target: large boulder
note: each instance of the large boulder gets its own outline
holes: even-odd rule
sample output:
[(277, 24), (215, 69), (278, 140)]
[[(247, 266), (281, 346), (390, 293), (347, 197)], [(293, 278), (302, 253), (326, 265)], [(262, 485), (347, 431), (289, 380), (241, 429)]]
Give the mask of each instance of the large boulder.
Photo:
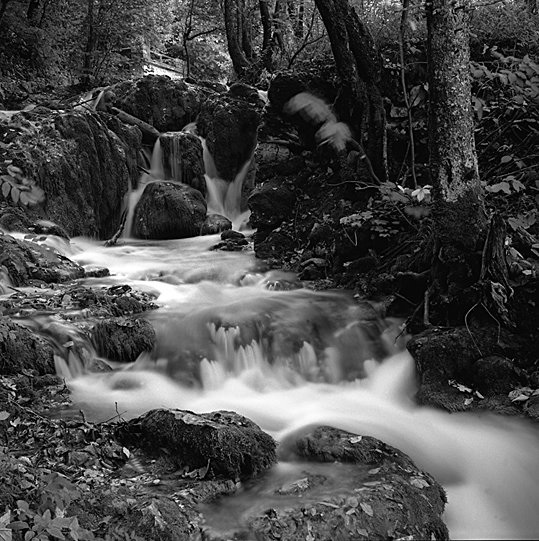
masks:
[(239, 479), (244, 480), (260, 475), (276, 462), (275, 441), (250, 420), (233, 412), (222, 411), (200, 414), (178, 410), (152, 410), (144, 415), (127, 423), (119, 428), (118, 434), (122, 441), (152, 450), (165, 449), (175, 466), (193, 471), (205, 468), (203, 478), (222, 477), (234, 480)]
[(112, 105), (152, 125), (160, 132), (175, 131), (181, 130), (184, 126), (195, 120), (200, 110), (201, 104), (208, 94), (214, 94), (211, 90), (201, 87), (190, 85), (181, 80), (174, 80), (166, 76), (150, 75), (136, 80), (119, 83), (113, 87), (114, 97), (111, 101)]
[(270, 180), (256, 187), (249, 198), (248, 203), (251, 212), (250, 221), (253, 226), (261, 230), (268, 231), (277, 227), (286, 219), (290, 218), (296, 202), (296, 193), (293, 185), (279, 178), (280, 179)]
[(40, 375), (55, 373), (54, 365), (53, 352), (52, 348), (34, 333), (10, 320), (8, 317), (0, 317), (0, 375), (12, 375), (19, 374), (24, 370), (34, 370)]
[(158, 181), (148, 185), (135, 209), (133, 224), (133, 233), (135, 237), (149, 239), (168, 239), (192, 237), (198, 235), (205, 220), (206, 214), (206, 201), (199, 191), (185, 184), (163, 181)]
[(0, 197), (10, 204), (22, 206), (33, 219), (46, 218), (63, 227), (70, 236), (81, 235), (103, 238), (108, 238), (118, 229), (123, 198), (132, 182), (137, 178), (137, 157), (141, 142), (141, 134), (139, 128), (124, 125), (111, 115), (78, 111), (57, 113), (41, 108), (31, 112), (19, 113), (3, 121), (0, 131), (0, 138), (5, 145), (0, 145)]
[(260, 120), (259, 108), (249, 102), (223, 95), (210, 96), (203, 104), (197, 122), (198, 134), (205, 139), (208, 149), (214, 160), (219, 177), (231, 183), (251, 156), (255, 148), (257, 139), (257, 131)]
[(509, 400), (507, 394), (513, 389), (526, 384), (526, 375), (520, 367), (526, 349), (523, 345), (526, 339), (504, 328), (499, 328), (495, 325), (450, 328), (433, 327), (415, 336), (408, 342), (407, 347), (415, 360), (420, 386), (416, 397), (419, 403), (437, 407), (453, 412), (474, 409), (491, 409), (503, 414), (515, 414), (519, 412)]
[(206, 183), (204, 175), (204, 171), (203, 152), (201, 143), (198, 137), (190, 133), (181, 132), (168, 132), (161, 135), (159, 139), (161, 144), (166, 178), (176, 180), (174, 181), (186, 184), (198, 190), (204, 195), (206, 194)]
[[(448, 540), (448, 529), (441, 519), (446, 499), (444, 490), (430, 475), (418, 469), (405, 454), (374, 438), (356, 435), (327, 427), (319, 427), (294, 442), (292, 449), (302, 465), (294, 469), (294, 462), (288, 462), (289, 473), (285, 481), (276, 475), (267, 479), (258, 492), (256, 502), (242, 501), (224, 508), (237, 515), (239, 526), (233, 531), (222, 532), (222, 516), (204, 511), (211, 541), (224, 541), (230, 539), (254, 539), (262, 541), (281, 539), (288, 541), (320, 540), (411, 539)], [(221, 505), (228, 506), (226, 497)]]

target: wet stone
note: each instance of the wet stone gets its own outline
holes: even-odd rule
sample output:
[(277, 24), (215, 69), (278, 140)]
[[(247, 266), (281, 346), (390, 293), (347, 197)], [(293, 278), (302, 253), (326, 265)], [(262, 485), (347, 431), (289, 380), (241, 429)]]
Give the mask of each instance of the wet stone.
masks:
[(203, 478), (223, 477), (230, 479), (248, 479), (259, 475), (276, 462), (275, 441), (250, 420), (233, 412), (223, 411), (201, 414), (178, 410), (152, 410), (146, 414), (119, 427), (118, 435), (125, 442), (143, 447), (148, 450), (166, 449), (178, 468), (189, 468), (189, 470), (207, 469)]
[(155, 344), (156, 340), (155, 332), (151, 324), (146, 319), (137, 319), (120, 317), (103, 321), (96, 324), (92, 330), (92, 340), (99, 355), (113, 361), (127, 363), (135, 361), (141, 353), (151, 351)]

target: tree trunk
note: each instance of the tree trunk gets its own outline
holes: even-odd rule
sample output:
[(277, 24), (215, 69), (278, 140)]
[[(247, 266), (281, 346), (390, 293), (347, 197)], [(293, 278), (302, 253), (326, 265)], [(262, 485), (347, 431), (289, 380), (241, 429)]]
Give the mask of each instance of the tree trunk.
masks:
[(90, 87), (92, 82), (92, 63), (96, 40), (94, 20), (94, 0), (87, 0), (87, 29), (88, 33), (84, 56), (83, 73), (83, 82), (85, 86)]
[[(434, 225), (433, 278), (432, 293), (446, 306), (441, 309), (448, 321), (452, 321), (452, 311), (456, 309), (453, 320), (462, 323), (460, 315), (469, 308), (488, 301), (484, 292), (473, 298), (480, 278), (481, 258), (480, 254), (487, 226), (474, 142), (474, 130), (471, 103), (471, 86), (469, 70), (469, 0), (432, 0), (427, 6), (429, 80), (429, 145), (431, 178), (434, 189)], [(488, 293), (489, 287), (483, 287), (482, 291)]]
[(260, 14), (263, 33), (262, 40), (262, 55), (264, 55), (268, 48), (270, 44), (271, 38), (271, 30), (272, 26), (271, 17), (270, 11), (268, 3), (269, 0), (259, 0), (259, 8)]
[(433, 0), (427, 4), (429, 79), (430, 104), (429, 109), (429, 143), (431, 176), (435, 191), (437, 235), (441, 250), (451, 245), (465, 251), (474, 250), (486, 227), (486, 223), (474, 141), (474, 130), (471, 103), (471, 86), (469, 70), (469, 0)]
[(250, 65), (242, 47), (243, 32), (240, 24), (241, 16), (238, 0), (224, 0), (224, 8), (225, 26), (229, 53), (233, 66), (235, 72), (240, 79), (244, 77)]
[(339, 111), (342, 120), (349, 122), (356, 133), (356, 139), (364, 145), (367, 155), (378, 178), (383, 181), (387, 178), (385, 113), (379, 87), (381, 72), (380, 58), (372, 37), (365, 25), (360, 21), (354, 9), (349, 5), (348, 0), (314, 0), (328, 33), (338, 73), (343, 84), (338, 101), (340, 106)]

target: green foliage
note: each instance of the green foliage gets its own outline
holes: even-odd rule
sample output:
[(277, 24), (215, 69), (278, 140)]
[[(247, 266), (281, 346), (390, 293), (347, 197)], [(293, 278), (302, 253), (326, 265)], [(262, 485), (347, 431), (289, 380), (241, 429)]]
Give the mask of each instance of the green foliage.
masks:
[(406, 230), (415, 227), (412, 221), (420, 221), (430, 214), (431, 191), (432, 187), (428, 185), (422, 186), (415, 189), (407, 188), (392, 182), (386, 182), (379, 185), (377, 195), (368, 200), (366, 209), (345, 216), (340, 219), (340, 224), (351, 241), (355, 244), (352, 238), (354, 231), (368, 226), (372, 236), (382, 239), (388, 239)]

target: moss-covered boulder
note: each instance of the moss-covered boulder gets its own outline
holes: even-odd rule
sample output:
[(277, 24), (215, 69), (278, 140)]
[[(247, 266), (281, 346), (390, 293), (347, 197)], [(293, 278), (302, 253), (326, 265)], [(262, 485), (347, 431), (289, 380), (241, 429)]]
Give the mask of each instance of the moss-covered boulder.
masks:
[(0, 234), (0, 279), (3, 274), (13, 286), (22, 286), (27, 285), (33, 281), (39, 281), (47, 283), (59, 283), (83, 277), (85, 273), (83, 268), (59, 253), (51, 247), (37, 243), (39, 237), (35, 235), (27, 240), (20, 241), (7, 234)]
[(220, 477), (231, 479), (249, 479), (262, 473), (276, 462), (275, 441), (250, 420), (233, 412), (222, 411), (200, 414), (178, 410), (152, 410), (146, 414), (119, 427), (118, 436), (128, 444), (134, 444), (145, 447), (154, 452), (162, 448), (166, 449), (171, 460), (179, 467), (194, 470), (208, 468), (205, 478)]
[(27, 329), (15, 323), (7, 317), (0, 317), (0, 375), (10, 375), (19, 374), (24, 370), (34, 370), (40, 375), (55, 373), (54, 366), (53, 351), (51, 347), (36, 335)]
[[(422, 539), (449, 540), (448, 530), (441, 518), (446, 500), (444, 489), (429, 475), (418, 469), (406, 455), (374, 438), (356, 435), (327, 427), (319, 427), (297, 441), (295, 449), (300, 458), (311, 461), (332, 463), (334, 474), (310, 473), (308, 465), (301, 473), (301, 477), (278, 488), (273, 496), (274, 506), (261, 512), (247, 512), (246, 519), (249, 529), (257, 540), (285, 539), (289, 541), (302, 541), (306, 539), (334, 540), (365, 539)], [(296, 496), (296, 504), (290, 502), (292, 494)], [(286, 503), (279, 506), (279, 497)]]
[(47, 219), (63, 227), (70, 236), (83, 235), (102, 238), (108, 238), (117, 230), (120, 220), (123, 197), (138, 176), (137, 165), (138, 153), (141, 143), (141, 133), (138, 128), (122, 124), (116, 117), (107, 114), (77, 110), (59, 112), (37, 109), (31, 112), (22, 112), (2, 121), (0, 137), (4, 143), (0, 148), (0, 158), (4, 158), (0, 170), (0, 198), (9, 204), (23, 208), (32, 219)]
[(147, 239), (164, 239), (185, 238), (198, 235), (205, 220), (207, 207), (205, 199), (199, 191), (185, 184), (164, 181), (151, 183), (146, 187), (140, 200), (136, 207), (133, 222), (133, 233), (135, 237)]
[(141, 353), (151, 351), (155, 344), (156, 338), (155, 331), (149, 322), (144, 319), (137, 319), (121, 317), (119, 318), (107, 319), (96, 324), (92, 330), (92, 340), (98, 354), (99, 355), (113, 361), (126, 363), (135, 361)]
[(195, 120), (200, 110), (201, 104), (208, 94), (214, 93), (206, 88), (188, 84), (181, 80), (174, 80), (166, 76), (150, 75), (138, 79), (119, 83), (113, 87), (114, 97), (110, 104), (152, 125), (160, 132), (175, 131), (181, 130), (187, 124)]

